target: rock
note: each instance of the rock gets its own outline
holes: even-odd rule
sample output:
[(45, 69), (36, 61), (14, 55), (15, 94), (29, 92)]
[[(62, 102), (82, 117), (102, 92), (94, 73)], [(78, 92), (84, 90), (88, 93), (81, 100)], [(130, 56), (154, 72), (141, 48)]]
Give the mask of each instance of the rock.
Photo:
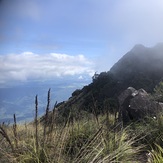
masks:
[(147, 116), (151, 116), (156, 117), (156, 116), (162, 108), (162, 105), (158, 103), (157, 102), (152, 100), (151, 96), (143, 89), (141, 89), (137, 90), (132, 87), (130, 87), (124, 91), (118, 98), (120, 107), (120, 110), (119, 119), (122, 119), (123, 122), (126, 123), (130, 121), (135, 121), (140, 120)]

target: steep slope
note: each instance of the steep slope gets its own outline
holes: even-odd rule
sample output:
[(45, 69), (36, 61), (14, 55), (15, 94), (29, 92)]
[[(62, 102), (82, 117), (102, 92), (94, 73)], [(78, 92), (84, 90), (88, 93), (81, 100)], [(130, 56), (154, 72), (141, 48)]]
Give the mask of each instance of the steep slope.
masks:
[(126, 54), (107, 72), (103, 72), (96, 77), (90, 85), (83, 87), (83, 90), (76, 90), (69, 99), (69, 100), (58, 105), (58, 110), (66, 116), (67, 114), (72, 108), (85, 110), (90, 112), (94, 111), (97, 113), (105, 111), (109, 107), (110, 111), (114, 111), (118, 108), (116, 100), (120, 93), (124, 90), (130, 86), (138, 89), (143, 88), (148, 92), (152, 92), (156, 84), (157, 84), (162, 80), (163, 74), (163, 43), (161, 43), (151, 48), (144, 47), (143, 45), (137, 45), (130, 51)]
[(136, 89), (143, 88), (147, 91), (152, 92), (155, 85), (162, 79), (163, 75), (163, 44), (162, 45), (161, 43), (152, 48), (147, 48), (142, 45), (137, 45), (129, 52), (120, 59), (110, 70), (110, 72), (114, 74), (117, 80), (118, 80), (123, 83), (126, 87), (131, 86), (135, 87)]

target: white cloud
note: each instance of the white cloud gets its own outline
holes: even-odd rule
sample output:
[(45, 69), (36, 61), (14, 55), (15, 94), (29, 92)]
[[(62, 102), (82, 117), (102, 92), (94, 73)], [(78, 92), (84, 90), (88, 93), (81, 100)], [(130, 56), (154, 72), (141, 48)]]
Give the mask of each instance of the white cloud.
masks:
[(1, 72), (0, 80), (0, 84), (6, 83), (6, 82), (14, 80), (18, 81), (35, 80), (45, 80), (52, 79), (58, 77), (71, 76), (78, 75), (88, 75), (92, 76), (94, 72), (93, 67), (93, 63), (88, 60), (85, 56), (81, 55), (72, 56), (72, 55), (53, 53), (41, 55), (39, 54), (35, 54), (31, 52), (25, 52), (21, 54), (11, 54), (0, 56), (0, 74)]

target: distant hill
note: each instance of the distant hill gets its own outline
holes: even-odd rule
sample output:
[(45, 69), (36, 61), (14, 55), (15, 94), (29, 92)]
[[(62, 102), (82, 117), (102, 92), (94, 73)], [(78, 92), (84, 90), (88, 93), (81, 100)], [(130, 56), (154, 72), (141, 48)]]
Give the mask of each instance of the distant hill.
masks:
[(33, 119), (34, 115), (35, 104), (34, 101), (36, 94), (38, 95), (39, 104), (39, 108), (38, 112), (41, 117), (44, 114), (46, 106), (47, 98), (47, 92), (50, 87), (51, 89), (51, 106), (53, 106), (56, 100), (60, 102), (64, 100), (68, 99), (73, 91), (78, 88), (82, 88), (82, 85), (86, 85), (85, 84), (90, 82), (91, 80), (87, 81), (83, 79), (83, 83), (78, 79), (72, 79), (74, 80), (69, 79), (65, 80), (61, 79), (55, 79), (55, 84), (53, 80), (49, 81), (42, 82), (36, 81), (21, 82), (20, 81), (18, 85), (13, 85), (9, 87), (0, 88), (0, 123), (4, 122), (8, 123), (12, 123), (13, 121), (13, 114), (16, 114), (17, 120), (19, 122), (27, 121), (31, 121)]
[(103, 72), (99, 74), (95, 74), (92, 83), (84, 87), (80, 90), (76, 90), (69, 99), (68, 101), (58, 104), (58, 109), (62, 113), (68, 112), (71, 108), (80, 109), (92, 112), (92, 108), (94, 107), (98, 113), (103, 112), (108, 103), (109, 105), (110, 111), (115, 111), (111, 109), (118, 108), (116, 99), (122, 91), (129, 87), (133, 87), (137, 89), (143, 88), (148, 92), (152, 92), (156, 84), (157, 84), (162, 80), (163, 76), (163, 43), (159, 43), (154, 47), (149, 48), (142, 45), (136, 45), (117, 62), (113, 66), (108, 72)]

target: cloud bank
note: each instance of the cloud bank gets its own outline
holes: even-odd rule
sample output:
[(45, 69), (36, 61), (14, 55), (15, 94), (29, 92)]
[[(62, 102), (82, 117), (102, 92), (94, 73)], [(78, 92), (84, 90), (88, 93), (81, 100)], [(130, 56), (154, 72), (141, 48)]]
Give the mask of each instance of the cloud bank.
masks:
[[(9, 1), (2, 0), (3, 2), (0, 6), (0, 41), (1, 45), (0, 50), (0, 54), (17, 53), (27, 51), (32, 51), (44, 54), (53, 51), (60, 53), (76, 54), (80, 53), (89, 55), (89, 57), (95, 59), (96, 65), (96, 71), (106, 71), (119, 59), (136, 44), (140, 43), (146, 46), (153, 46), (159, 42), (163, 42), (163, 0), (152, 1), (154, 0), (125, 0), (121, 1), (109, 0), (80, 0), (76, 1), (56, 0), (50, 0), (46, 1), (40, 0), (29, 1), (23, 0), (7, 0)], [(23, 78), (28, 78), (29, 75), (25, 74)]]
[(93, 67), (93, 63), (88, 60), (84, 55), (77, 55), (75, 56), (64, 54), (53, 53), (41, 55), (30, 52), (25, 52), (21, 54), (11, 54), (0, 56), (0, 74), (1, 72), (0, 80), (0, 84), (3, 84), (7, 82), (13, 81), (17, 81), (38, 80), (43, 80), (54, 79), (58, 77), (64, 77), (77, 75), (78, 77), (82, 75), (88, 75), (92, 76), (94, 72)]

